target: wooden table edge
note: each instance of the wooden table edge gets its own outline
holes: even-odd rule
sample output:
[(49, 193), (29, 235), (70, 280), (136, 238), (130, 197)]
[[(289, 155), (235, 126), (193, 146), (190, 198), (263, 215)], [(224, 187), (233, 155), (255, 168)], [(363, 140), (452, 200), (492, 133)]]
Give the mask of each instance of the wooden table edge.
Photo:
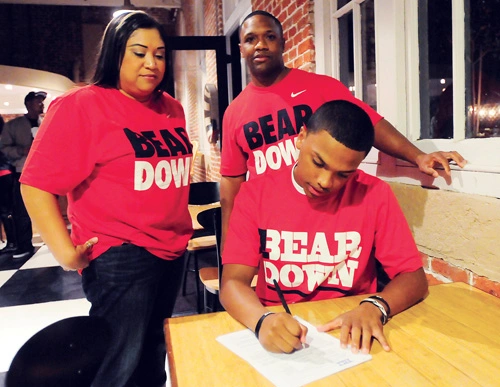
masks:
[[(172, 318), (165, 320), (164, 327), (164, 332), (166, 341), (167, 351), (167, 359), (170, 372), (171, 383), (172, 387), (177, 386), (178, 384), (178, 380), (176, 366), (176, 360), (174, 354), (171, 337), (170, 326), (168, 320), (171, 320)], [(432, 293), (432, 288), (437, 287), (459, 288), (470, 291), (474, 292), (483, 293), (490, 295), (490, 294), (474, 287), (468, 284), (460, 282), (455, 282), (451, 283), (446, 283), (429, 286), (429, 293), (421, 302), (425, 301)], [(268, 308), (271, 310), (280, 310), (281, 306), (274, 306)], [(366, 296), (366, 295), (351, 296), (359, 298)], [(318, 301), (311, 301), (314, 302), (320, 302)], [(178, 317), (184, 317), (183, 315)], [(244, 329), (243, 325), (241, 329)]]
[(178, 385), (178, 381), (175, 364), (175, 359), (172, 347), (172, 343), (170, 330), (170, 326), (168, 323), (167, 318), (164, 323), (164, 333), (167, 346), (167, 359), (169, 369), (170, 379), (170, 383), (172, 387), (173, 387)]

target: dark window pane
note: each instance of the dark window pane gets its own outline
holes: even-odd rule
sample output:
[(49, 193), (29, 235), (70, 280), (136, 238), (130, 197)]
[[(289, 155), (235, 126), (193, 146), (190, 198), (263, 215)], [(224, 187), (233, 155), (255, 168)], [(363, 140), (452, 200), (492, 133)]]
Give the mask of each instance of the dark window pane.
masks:
[(420, 18), (419, 23), (420, 51), (421, 63), (420, 86), (421, 94), (422, 138), (453, 138), (453, 100), (452, 77), (452, 15), (451, 0), (429, 1), (419, 1)]
[(468, 137), (500, 137), (500, 31), (498, 24), (500, 13), (500, 0), (474, 0), (469, 2), (470, 24), (469, 28), (470, 38), (465, 42), (470, 41), (469, 51), (465, 57), (470, 59), (466, 62), (467, 76), (468, 83), (466, 87), (470, 92), (468, 100)]
[(467, 0), (465, 12), (466, 49), (465, 58), (465, 83), (466, 92), (465, 99), (467, 112), (455, 112), (453, 106), (452, 67), (452, 0), (431, 1), (427, 0), (419, 0), (420, 97), (421, 105), (422, 138), (452, 138), (454, 133), (453, 122), (453, 114), (466, 114), (466, 137), (500, 137), (500, 30), (497, 25), (497, 20), (500, 13), (500, 0)]
[(353, 21), (352, 12), (350, 12), (339, 18), (339, 43), (340, 79), (341, 82), (350, 89), (351, 92), (354, 96), (354, 67), (353, 44)]
[(368, 0), (361, 4), (362, 39), (363, 49), (363, 57), (362, 61), (363, 71), (363, 100), (373, 108), (376, 110), (377, 105), (376, 96), (376, 73), (375, 50), (374, 18), (374, 9), (372, 0)]

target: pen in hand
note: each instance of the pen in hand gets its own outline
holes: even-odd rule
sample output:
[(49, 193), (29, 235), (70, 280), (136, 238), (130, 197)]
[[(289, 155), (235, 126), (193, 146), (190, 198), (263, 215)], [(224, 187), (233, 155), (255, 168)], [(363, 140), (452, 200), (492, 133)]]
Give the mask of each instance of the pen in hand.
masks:
[(273, 281), (277, 292), (283, 306), (286, 312), (287, 313), (291, 315), (290, 309), (289, 308), (287, 304), (283, 294), (279, 286), (278, 282), (274, 279)]
[[(278, 282), (275, 280), (273, 280), (275, 287), (281, 302), (287, 314), (291, 315), (291, 312), (288, 306), (281, 289), (279, 286)], [(306, 347), (305, 340), (305, 331), (302, 331), (300, 338), (302, 348)]]

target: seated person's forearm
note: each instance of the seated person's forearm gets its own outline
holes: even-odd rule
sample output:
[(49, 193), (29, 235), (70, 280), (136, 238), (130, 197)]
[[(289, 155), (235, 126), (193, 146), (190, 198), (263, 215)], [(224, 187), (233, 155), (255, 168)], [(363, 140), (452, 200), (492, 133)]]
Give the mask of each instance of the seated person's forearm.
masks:
[(222, 287), (221, 296), (221, 302), (226, 311), (235, 319), (253, 331), (258, 320), (267, 310), (261, 303), (254, 291), (251, 287), (240, 284), (235, 281), (225, 281)]
[(392, 316), (397, 314), (415, 304), (426, 296), (428, 289), (428, 283), (423, 269), (420, 269), (413, 272), (403, 273), (397, 276), (390, 282), (387, 285), (380, 294), (390, 306)]

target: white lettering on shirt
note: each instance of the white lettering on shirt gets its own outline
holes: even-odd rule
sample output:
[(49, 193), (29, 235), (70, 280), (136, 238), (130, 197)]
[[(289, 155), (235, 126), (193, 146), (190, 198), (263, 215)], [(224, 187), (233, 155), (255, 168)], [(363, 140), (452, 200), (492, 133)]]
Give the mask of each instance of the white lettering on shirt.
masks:
[(189, 179), (190, 165), (192, 157), (186, 157), (188, 158), (183, 158), (168, 160), (160, 160), (157, 165), (153, 166), (150, 162), (144, 161), (135, 161), (134, 180), (134, 190), (139, 191), (149, 190), (154, 184), (161, 189), (167, 189), (173, 181), (176, 188), (183, 186), (187, 186), (189, 183)]
[[(358, 259), (362, 250), (360, 233), (354, 231), (334, 233), (333, 238), (337, 247), (337, 254), (332, 254), (329, 247), (326, 234), (322, 232), (313, 233), (312, 243), (308, 243), (311, 233), (303, 232), (280, 231), (268, 229), (266, 233), (265, 250), (269, 258), (263, 261), (265, 277), (265, 281), (272, 285), (274, 279), (279, 280), (284, 285), (290, 288), (299, 287), (307, 280), (307, 290), (312, 291), (326, 280), (327, 285), (340, 285), (346, 288), (352, 288), (355, 274), (358, 267)], [(286, 264), (278, 266), (278, 260)]]
[(296, 148), (297, 136), (293, 139), (289, 139), (270, 146), (264, 151), (260, 150), (256, 150), (253, 152), (255, 160), (256, 174), (259, 175), (265, 172), (269, 168), (272, 170), (279, 170), (281, 167), (283, 162), (289, 166), (297, 161), (299, 152)]

